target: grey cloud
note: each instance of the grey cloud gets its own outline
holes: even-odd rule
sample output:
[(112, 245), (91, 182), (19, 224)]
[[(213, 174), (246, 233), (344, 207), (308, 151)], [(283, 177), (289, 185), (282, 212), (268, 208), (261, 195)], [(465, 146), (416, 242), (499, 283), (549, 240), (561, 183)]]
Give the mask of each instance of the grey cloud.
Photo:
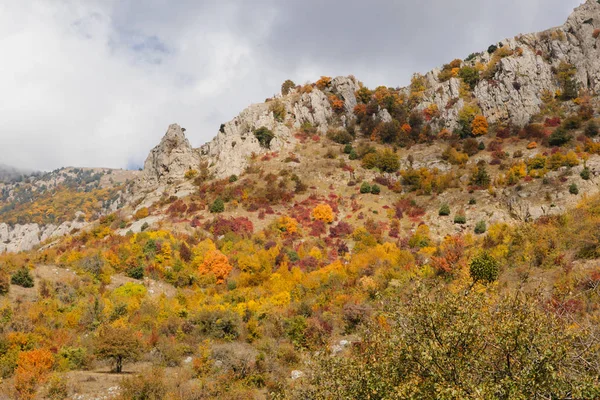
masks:
[(504, 38), (561, 24), (579, 0), (459, 0), (455, 1), (429, 0), (412, 1), (388, 0), (254, 0), (177, 1), (159, 0), (137, 1), (91, 0), (73, 5), (37, 0), (19, 2), (15, 0), (8, 3), (0, 17), (0, 51), (6, 60), (0, 82), (6, 101), (0, 103), (0, 162), (20, 167), (51, 169), (66, 165), (123, 167), (141, 164), (149, 149), (156, 144), (170, 123), (177, 122), (185, 126), (192, 143), (197, 146), (211, 139), (217, 132), (220, 124), (232, 118), (250, 103), (260, 102), (278, 92), (281, 82), (289, 78), (299, 83), (316, 80), (321, 75), (355, 75), (369, 86), (406, 84), (413, 72), (423, 72), (456, 58), (462, 58)]

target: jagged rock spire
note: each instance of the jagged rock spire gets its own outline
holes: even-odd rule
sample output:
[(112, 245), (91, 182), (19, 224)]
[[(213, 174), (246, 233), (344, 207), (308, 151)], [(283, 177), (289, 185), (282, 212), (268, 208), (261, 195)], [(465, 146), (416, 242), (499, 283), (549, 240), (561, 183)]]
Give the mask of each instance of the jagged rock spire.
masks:
[(147, 184), (151, 185), (170, 184), (183, 179), (186, 172), (191, 169), (198, 169), (200, 162), (199, 153), (192, 148), (181, 127), (176, 124), (171, 124), (166, 133), (159, 144), (152, 149), (145, 162), (142, 180)]

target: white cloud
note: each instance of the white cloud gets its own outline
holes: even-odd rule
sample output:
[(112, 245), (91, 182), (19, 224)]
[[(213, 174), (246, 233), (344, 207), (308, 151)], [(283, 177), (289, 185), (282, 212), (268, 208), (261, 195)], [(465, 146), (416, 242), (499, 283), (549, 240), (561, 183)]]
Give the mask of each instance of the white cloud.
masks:
[[(348, 7), (342, 20), (331, 14), (317, 20), (310, 1), (296, 0), (293, 8), (286, 2), (263, 0), (250, 3), (239, 1), (170, 2), (163, 0), (135, 1), (35, 0), (9, 0), (0, 4), (0, 52), (3, 56), (0, 78), (3, 100), (0, 104), (0, 163), (38, 169), (51, 169), (66, 165), (120, 167), (143, 162), (148, 150), (158, 142), (170, 123), (177, 122), (184, 126), (193, 145), (197, 146), (212, 138), (221, 123), (231, 118), (250, 103), (260, 101), (276, 92), (284, 79), (291, 78), (299, 83), (316, 79), (319, 75), (354, 74), (371, 86), (386, 84), (393, 86), (406, 82), (412, 71), (424, 71), (447, 60), (449, 48), (481, 50), (481, 43), (487, 43), (551, 21), (549, 16), (535, 11), (550, 8), (546, 4), (561, 1), (564, 6), (551, 17), (559, 23), (576, 4), (576, 0), (509, 2), (507, 16), (525, 11), (529, 17), (519, 17), (513, 26), (499, 28), (489, 22), (500, 17), (493, 12), (485, 13), (462, 31), (456, 26), (453, 34), (435, 29), (448, 29), (435, 18), (451, 18), (446, 11), (433, 12), (415, 11), (428, 17), (419, 23), (420, 32), (431, 31), (426, 35), (408, 35), (411, 9), (447, 4), (438, 0), (400, 6), (396, 2), (378, 0), (375, 5), (378, 16), (401, 11), (406, 14), (398, 24), (383, 24), (367, 18), (361, 8), (371, 3), (361, 1), (362, 6)], [(462, 0), (457, 10), (468, 10), (467, 4), (479, 5), (475, 0)], [(375, 40), (392, 35), (391, 40)], [(306, 14), (297, 13), (303, 7)]]

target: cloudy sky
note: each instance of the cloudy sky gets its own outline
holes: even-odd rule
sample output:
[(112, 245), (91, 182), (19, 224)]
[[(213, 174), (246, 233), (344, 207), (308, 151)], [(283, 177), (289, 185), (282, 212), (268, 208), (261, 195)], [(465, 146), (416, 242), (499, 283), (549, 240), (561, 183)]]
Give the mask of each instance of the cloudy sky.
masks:
[(561, 25), (579, 0), (240, 0), (0, 0), (0, 87), (3, 99), (0, 103), (0, 163), (21, 167), (47, 170), (65, 166), (100, 166), (122, 168), (141, 165), (149, 150), (158, 143), (170, 123), (176, 122), (187, 128), (187, 135), (194, 146), (199, 146), (215, 135), (221, 123), (231, 119), (250, 103), (260, 102), (278, 92), (282, 82), (288, 78), (300, 83), (317, 80), (322, 74), (332, 76), (353, 74), (368, 86), (405, 86), (413, 72), (423, 72), (455, 58), (462, 58), (506, 37)]

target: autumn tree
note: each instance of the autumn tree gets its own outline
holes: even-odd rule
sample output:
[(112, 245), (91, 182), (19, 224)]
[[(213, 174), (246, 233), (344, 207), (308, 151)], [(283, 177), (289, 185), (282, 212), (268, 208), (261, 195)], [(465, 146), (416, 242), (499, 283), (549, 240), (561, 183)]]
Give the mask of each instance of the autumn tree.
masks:
[(557, 75), (562, 91), (560, 96), (561, 100), (570, 100), (576, 98), (578, 94), (578, 86), (575, 78), (577, 71), (576, 67), (573, 65), (562, 61), (559, 66), (557, 71)]
[(362, 85), (358, 91), (356, 91), (355, 95), (358, 101), (366, 105), (367, 104), (369, 103), (373, 95), (372, 91), (367, 88), (367, 87), (363, 86)]
[(231, 271), (232, 267), (229, 263), (227, 256), (226, 256), (218, 250), (214, 249), (207, 252), (202, 263), (199, 267), (199, 272), (204, 275), (213, 275), (216, 279), (216, 283), (223, 283)]
[(188, 262), (191, 260), (192, 256), (191, 250), (187, 244), (188, 243), (183, 242), (180, 247), (179, 252), (180, 256), (183, 261)]
[(95, 340), (95, 354), (102, 359), (112, 359), (115, 363), (115, 372), (120, 373), (122, 372), (123, 361), (131, 360), (135, 360), (139, 357), (141, 350), (141, 343), (139, 339), (133, 331), (126, 327), (114, 326), (107, 325), (100, 330)]
[(20, 352), (17, 359), (17, 367), (15, 373), (15, 387), (20, 399), (28, 400), (34, 398), (38, 386), (46, 381), (48, 374), (54, 363), (54, 359), (52, 353), (45, 349), (36, 349), (27, 351)]
[(0, 269), (0, 296), (5, 295), (9, 292), (10, 286), (10, 277), (7, 272), (3, 269)]
[(456, 133), (463, 138), (465, 138), (472, 134), (472, 123), (476, 117), (480, 112), (478, 107), (470, 104), (466, 104), (459, 112), (458, 119), (458, 124), (460, 126), (456, 129)]
[(330, 205), (326, 204), (319, 204), (313, 209), (312, 214), (313, 218), (316, 220), (322, 221), (326, 223), (330, 223), (333, 222), (334, 218), (334, 214), (332, 209)]
[(587, 330), (557, 318), (531, 296), (520, 294), (510, 295), (496, 300), (485, 293), (471, 291), (466, 294), (444, 289), (436, 290), (420, 284), (410, 296), (392, 301), (387, 310), (363, 329), (360, 346), (352, 346), (344, 356), (336, 356), (327, 351), (313, 355), (313, 371), (305, 379), (302, 385), (291, 386), (284, 397), (296, 399), (312, 398), (367, 399), (471, 399), (598, 398), (596, 351), (588, 349), (598, 345), (598, 337), (589, 338)]
[(473, 120), (471, 124), (471, 130), (473, 135), (478, 136), (484, 135), (488, 133), (488, 129), (489, 127), (487, 119), (482, 115), (477, 115)]
[(332, 79), (330, 78), (332, 77), (325, 76), (321, 76), (321, 77), (316, 83), (317, 88), (320, 90), (324, 90), (328, 88), (331, 84)]
[(135, 220), (139, 220), (148, 217), (149, 213), (149, 209), (147, 207), (143, 207), (141, 208), (135, 212), (134, 217)]
[(377, 129), (378, 134), (380, 138), (383, 143), (392, 143), (398, 141), (401, 130), (401, 124), (396, 120), (392, 120), (392, 121), (384, 123)]

